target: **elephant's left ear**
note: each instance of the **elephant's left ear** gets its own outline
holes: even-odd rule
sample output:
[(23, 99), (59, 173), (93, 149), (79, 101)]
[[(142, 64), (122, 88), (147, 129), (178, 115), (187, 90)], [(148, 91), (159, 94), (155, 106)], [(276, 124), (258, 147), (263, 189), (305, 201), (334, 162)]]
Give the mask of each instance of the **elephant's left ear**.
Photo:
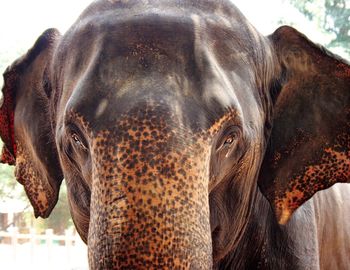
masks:
[(348, 63), (308, 40), (305, 36), (290, 27), (285, 26), (278, 29), (269, 37), (275, 49), (281, 69), (279, 80), (280, 89), (274, 95), (274, 112), (270, 142), (263, 162), (259, 180), (259, 186), (272, 205), (279, 223), (284, 224), (288, 221), (294, 211), (318, 191), (328, 188), (338, 182), (350, 182), (350, 67)]

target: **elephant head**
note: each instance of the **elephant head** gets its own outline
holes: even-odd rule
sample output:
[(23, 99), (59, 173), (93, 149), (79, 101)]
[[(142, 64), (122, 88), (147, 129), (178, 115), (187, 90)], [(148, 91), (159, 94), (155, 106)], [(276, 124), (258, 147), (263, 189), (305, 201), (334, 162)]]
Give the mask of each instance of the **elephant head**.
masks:
[(1, 136), (5, 143), (1, 161), (16, 165), (16, 179), (23, 184), (37, 216), (47, 217), (57, 201), (59, 186), (64, 176), (67, 184), (70, 209), (76, 228), (89, 249), (89, 264), (92, 269), (160, 268), (165, 269), (210, 269), (237, 247), (251, 218), (260, 189), (270, 202), (280, 223), (285, 223), (293, 212), (316, 192), (338, 182), (349, 182), (349, 65), (314, 44), (292, 28), (284, 27), (268, 37), (261, 36), (229, 1), (95, 1), (63, 37), (54, 29), (45, 31), (29, 52), (5, 71), (4, 100), (0, 112)]

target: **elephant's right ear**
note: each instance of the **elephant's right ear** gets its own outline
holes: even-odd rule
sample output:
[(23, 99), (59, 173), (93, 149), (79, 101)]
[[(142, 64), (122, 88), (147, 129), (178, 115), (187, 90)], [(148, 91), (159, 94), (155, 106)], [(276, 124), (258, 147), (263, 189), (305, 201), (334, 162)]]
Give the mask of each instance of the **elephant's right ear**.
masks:
[(259, 181), (259, 187), (270, 202), (280, 224), (286, 223), (294, 211), (318, 191), (328, 188), (338, 182), (350, 182), (350, 66), (346, 61), (332, 54), (323, 48), (313, 43), (302, 34), (290, 27), (284, 26), (275, 31), (269, 38), (274, 47), (278, 60), (275, 65), (281, 67), (278, 79), (279, 83), (274, 90), (274, 111), (270, 141), (262, 166)]
[(4, 73), (3, 100), (0, 110), (0, 136), (4, 143), (1, 159), (1, 162), (16, 166), (16, 179), (23, 185), (33, 207), (36, 216), (46, 217), (50, 214), (58, 199), (59, 188), (63, 177), (60, 166), (51, 123), (50, 108), (50, 101), (52, 92), (50, 80), (50, 66), (53, 53), (60, 35), (56, 29), (49, 29), (40, 36), (34, 45), (27, 53), (12, 64)]

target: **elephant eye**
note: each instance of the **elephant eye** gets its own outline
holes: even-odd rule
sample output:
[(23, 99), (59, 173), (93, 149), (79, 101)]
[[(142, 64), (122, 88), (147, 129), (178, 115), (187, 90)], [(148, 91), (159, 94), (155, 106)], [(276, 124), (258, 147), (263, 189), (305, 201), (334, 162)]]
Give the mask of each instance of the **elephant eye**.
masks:
[(87, 148), (82, 141), (79, 136), (75, 133), (74, 132), (71, 136), (72, 139), (75, 144), (84, 150), (88, 149)]
[(236, 142), (237, 140), (238, 135), (237, 134), (236, 132), (232, 132), (228, 135), (227, 136), (224, 142), (223, 143), (223, 147), (230, 146)]
[(221, 139), (218, 142), (216, 147), (217, 151), (222, 152), (220, 153), (225, 153), (225, 155), (232, 152), (239, 141), (241, 130), (239, 127), (235, 126), (231, 126), (224, 130), (221, 135)]
[(228, 146), (229, 145), (230, 145), (234, 142), (235, 138), (235, 136), (231, 136), (227, 138), (226, 139), (224, 143), (224, 145)]

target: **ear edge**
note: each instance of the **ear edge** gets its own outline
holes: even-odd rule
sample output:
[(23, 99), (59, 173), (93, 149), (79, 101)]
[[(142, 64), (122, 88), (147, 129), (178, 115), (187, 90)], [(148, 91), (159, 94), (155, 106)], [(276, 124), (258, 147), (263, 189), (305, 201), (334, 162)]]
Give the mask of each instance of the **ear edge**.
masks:
[[(281, 89), (274, 89), (272, 95), (272, 99), (278, 100), (280, 94), (290, 79), (296, 74), (301, 78), (306, 79), (308, 74), (304, 74), (303, 70), (299, 70), (294, 66), (289, 64), (286, 60), (288, 60), (283, 53), (284, 49), (290, 50), (290, 46), (296, 50), (291, 53), (296, 53), (301, 50), (305, 49), (309, 53), (312, 60), (316, 59), (315, 64), (317, 72), (314, 73), (316, 78), (319, 71), (325, 68), (324, 72), (332, 75), (324, 75), (321, 79), (334, 77), (338, 81), (333, 84), (342, 87), (338, 90), (346, 91), (346, 85), (350, 85), (350, 67), (348, 61), (332, 53), (323, 47), (315, 44), (302, 34), (293, 28), (286, 26), (282, 26), (275, 31), (269, 38), (275, 48), (281, 68), (281, 72), (277, 80), (281, 83)], [(263, 194), (267, 198), (275, 213), (276, 218), (280, 224), (286, 224), (291, 217), (293, 213), (301, 204), (299, 200), (295, 205), (288, 203), (278, 202), (275, 198), (277, 194), (267, 190), (266, 184), (262, 178), (270, 177), (272, 179), (269, 185), (276, 185), (276, 181), (275, 176), (271, 176), (272, 164), (277, 156), (273, 156), (276, 152), (273, 148), (274, 143), (270, 141), (271, 146), (267, 150), (265, 156), (265, 161), (261, 167), (263, 172), (267, 162), (269, 169), (265, 169), (265, 173), (259, 178), (259, 186)], [(308, 201), (316, 192), (330, 187), (337, 182), (350, 182), (349, 175), (347, 179), (343, 176), (335, 182), (329, 182), (327, 185), (318, 187), (313, 193), (301, 194), (297, 194), (292, 192), (285, 197), (289, 198), (301, 196), (303, 202)], [(266, 156), (270, 156), (270, 158), (266, 163)], [(344, 80), (343, 83), (339, 83), (339, 80)]]
[(2, 103), (0, 109), (0, 137), (4, 143), (1, 158), (1, 163), (6, 163), (10, 165), (14, 165), (16, 156), (16, 146), (14, 134), (14, 124), (15, 94), (13, 90), (15, 84), (17, 80), (17, 76), (15, 72), (9, 67), (8, 67), (3, 75), (4, 81), (4, 85), (2, 89)]
[[(330, 61), (339, 68), (339, 65), (344, 65), (340, 68), (343, 68), (350, 65), (350, 62), (342, 57), (332, 52), (323, 46), (319, 44), (315, 43), (311, 40), (305, 35), (294, 28), (286, 25), (284, 25), (275, 30), (276, 31), (267, 37), (271, 42), (274, 47), (277, 54), (278, 59), (282, 68), (282, 74), (280, 74), (280, 79), (282, 83), (287, 81), (289, 76), (294, 75), (290, 73), (296, 72), (300, 74), (299, 75), (303, 74), (303, 70), (300, 70), (300, 66), (296, 67), (291, 66), (288, 62), (288, 59), (285, 55), (284, 51), (296, 52), (302, 49), (307, 50), (310, 55), (310, 58), (317, 59), (317, 64), (324, 64), (326, 61), (328, 67)], [(344, 75), (349, 77), (348, 73)], [(332, 67), (328, 69), (332, 71)]]
[(8, 67), (8, 71), (16, 70), (18, 72), (23, 72), (43, 51), (48, 50), (53, 50), (54, 48), (53, 44), (54, 45), (61, 36), (60, 32), (55, 28), (49, 28), (43, 32), (35, 42), (33, 46), (28, 50), (26, 54), (14, 61), (13, 64)]

